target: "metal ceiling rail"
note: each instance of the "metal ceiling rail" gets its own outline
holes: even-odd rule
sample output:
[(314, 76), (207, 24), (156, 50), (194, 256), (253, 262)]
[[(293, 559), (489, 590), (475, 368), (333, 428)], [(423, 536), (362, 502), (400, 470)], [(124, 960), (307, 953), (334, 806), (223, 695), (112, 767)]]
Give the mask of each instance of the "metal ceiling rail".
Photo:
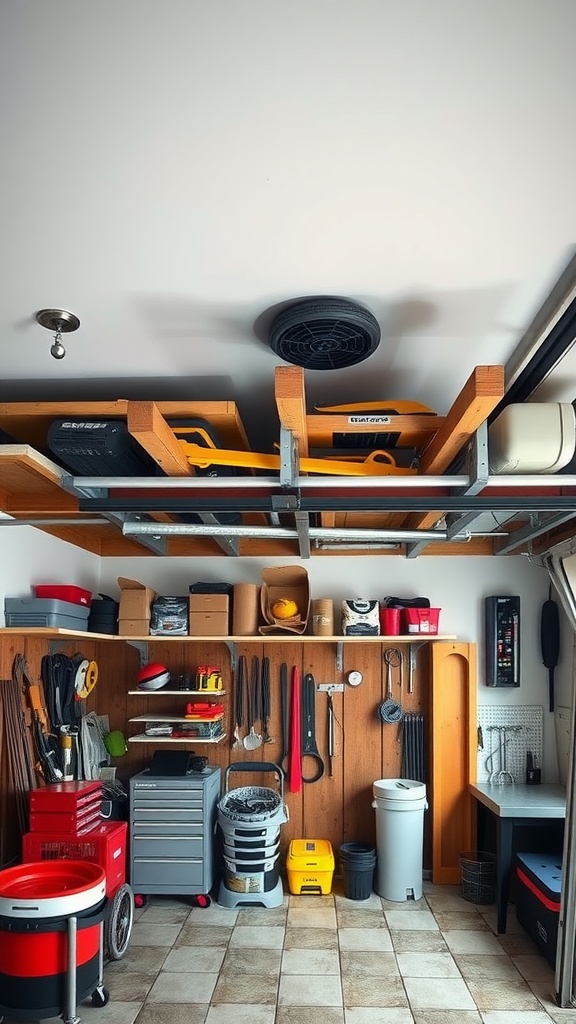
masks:
[[(169, 490), (189, 490), (193, 491), (216, 490), (239, 491), (277, 488), (282, 485), (278, 477), (114, 477), (74, 476), (70, 478), (71, 487), (78, 493), (94, 490), (123, 489)], [(398, 477), (390, 476), (362, 478), (358, 477), (302, 476), (298, 478), (295, 485), (301, 490), (361, 490), (369, 487), (370, 491), (399, 489), (406, 490), (446, 487), (451, 488), (470, 487), (475, 479), (466, 473), (457, 475), (415, 476)], [(531, 475), (519, 474), (515, 475), (493, 475), (488, 477), (485, 488), (576, 488), (576, 475)]]
[[(126, 521), (123, 525), (123, 533), (127, 536), (151, 535), (156, 536), (221, 536), (251, 538), (292, 539), (299, 537), (299, 531), (295, 528), (237, 525), (208, 526), (203, 524), (134, 522)], [(469, 531), (449, 538), (446, 530), (434, 530), (422, 531), (412, 530), (336, 528), (310, 527), (308, 531), (311, 540), (331, 540), (338, 541), (353, 540), (405, 542), (423, 539), (430, 541), (455, 541), (468, 542), (472, 536)]]

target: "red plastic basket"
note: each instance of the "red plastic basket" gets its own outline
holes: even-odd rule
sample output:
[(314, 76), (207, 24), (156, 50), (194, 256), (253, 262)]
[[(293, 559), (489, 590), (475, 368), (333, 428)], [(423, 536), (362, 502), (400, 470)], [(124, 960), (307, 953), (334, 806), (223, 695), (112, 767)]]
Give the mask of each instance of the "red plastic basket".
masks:
[(404, 628), (403, 632), (406, 634), (423, 634), (432, 635), (438, 633), (440, 608), (422, 608), (417, 607), (403, 609), (404, 623)]
[(92, 594), (89, 590), (73, 585), (44, 584), (34, 586), (34, 593), (37, 598), (57, 599), (85, 606), (90, 606), (92, 598)]
[(111, 897), (126, 879), (127, 822), (109, 822), (101, 825), (85, 836), (63, 836), (57, 833), (29, 832), (23, 836), (23, 862), (54, 860), (82, 860), (98, 864), (105, 870), (106, 880), (106, 896)]

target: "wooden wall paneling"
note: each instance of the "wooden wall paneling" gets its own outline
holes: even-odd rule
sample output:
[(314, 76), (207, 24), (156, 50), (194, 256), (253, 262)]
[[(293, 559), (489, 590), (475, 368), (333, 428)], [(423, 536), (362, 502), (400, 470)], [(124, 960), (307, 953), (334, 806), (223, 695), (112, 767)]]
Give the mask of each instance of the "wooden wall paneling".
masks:
[[(308, 672), (313, 674), (315, 685), (315, 736), (317, 748), (324, 763), (324, 774), (317, 782), (303, 783), (303, 827), (302, 838), (325, 839), (331, 842), (333, 848), (337, 848), (341, 840), (341, 811), (343, 791), (342, 758), (335, 760), (334, 778), (329, 778), (328, 739), (328, 702), (326, 693), (317, 691), (318, 684), (341, 682), (341, 673), (336, 671), (335, 663), (336, 645), (320, 644), (315, 646), (303, 645), (304, 660), (303, 667), (303, 678)], [(313, 777), (317, 771), (317, 765), (311, 757), (303, 760), (303, 773)], [(336, 715), (341, 722), (342, 695), (333, 695)]]
[(439, 642), (432, 645), (431, 651), (432, 673), (432, 706), (431, 751), (432, 782), (429, 800), (432, 813), (432, 881), (438, 884), (456, 884), (460, 883), (459, 854), (473, 847), (475, 831), (473, 801), (468, 791), (468, 783), (475, 780), (476, 751), (476, 644)]
[[(356, 644), (347, 640), (343, 648), (343, 677), (345, 681), (349, 672), (354, 670), (362, 672), (363, 682), (355, 688), (345, 683), (342, 720), (343, 732), (343, 772), (344, 790), (342, 808), (342, 828), (341, 841), (375, 842), (375, 817), (372, 805), (372, 790), (373, 782), (383, 777), (385, 750), (389, 744), (396, 745), (396, 726), (383, 725), (377, 713), (378, 706), (383, 699), (382, 644)], [(392, 735), (385, 730), (394, 730)]]

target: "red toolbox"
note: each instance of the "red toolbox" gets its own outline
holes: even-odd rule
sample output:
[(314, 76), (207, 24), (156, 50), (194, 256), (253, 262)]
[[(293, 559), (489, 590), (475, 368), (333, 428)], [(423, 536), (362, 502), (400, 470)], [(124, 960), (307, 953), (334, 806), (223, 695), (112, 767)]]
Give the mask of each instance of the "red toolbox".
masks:
[(100, 802), (93, 808), (86, 808), (81, 813), (68, 812), (58, 813), (54, 812), (43, 814), (30, 813), (29, 822), (31, 831), (40, 833), (57, 832), (80, 835), (87, 833), (101, 823), (102, 819), (100, 808)]
[(125, 881), (126, 875), (127, 840), (127, 822), (115, 822), (101, 823), (85, 836), (62, 835), (57, 833), (28, 832), (23, 837), (23, 862), (67, 859), (88, 861), (99, 864), (106, 872), (106, 895), (110, 898)]
[(49, 784), (41, 788), (35, 789), (30, 792), (29, 807), (31, 812), (47, 813), (54, 812), (80, 812), (85, 806), (92, 806), (96, 801), (100, 804), (102, 796), (102, 783), (99, 779), (92, 781), (73, 781)]

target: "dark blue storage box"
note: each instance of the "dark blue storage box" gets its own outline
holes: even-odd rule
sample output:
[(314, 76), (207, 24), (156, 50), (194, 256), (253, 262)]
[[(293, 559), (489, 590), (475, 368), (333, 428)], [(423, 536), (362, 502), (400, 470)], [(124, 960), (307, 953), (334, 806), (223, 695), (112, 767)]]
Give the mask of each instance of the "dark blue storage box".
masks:
[(518, 921), (526, 930), (552, 967), (555, 967), (560, 905), (562, 873), (562, 854), (518, 853), (516, 859), (517, 892), (516, 911)]

